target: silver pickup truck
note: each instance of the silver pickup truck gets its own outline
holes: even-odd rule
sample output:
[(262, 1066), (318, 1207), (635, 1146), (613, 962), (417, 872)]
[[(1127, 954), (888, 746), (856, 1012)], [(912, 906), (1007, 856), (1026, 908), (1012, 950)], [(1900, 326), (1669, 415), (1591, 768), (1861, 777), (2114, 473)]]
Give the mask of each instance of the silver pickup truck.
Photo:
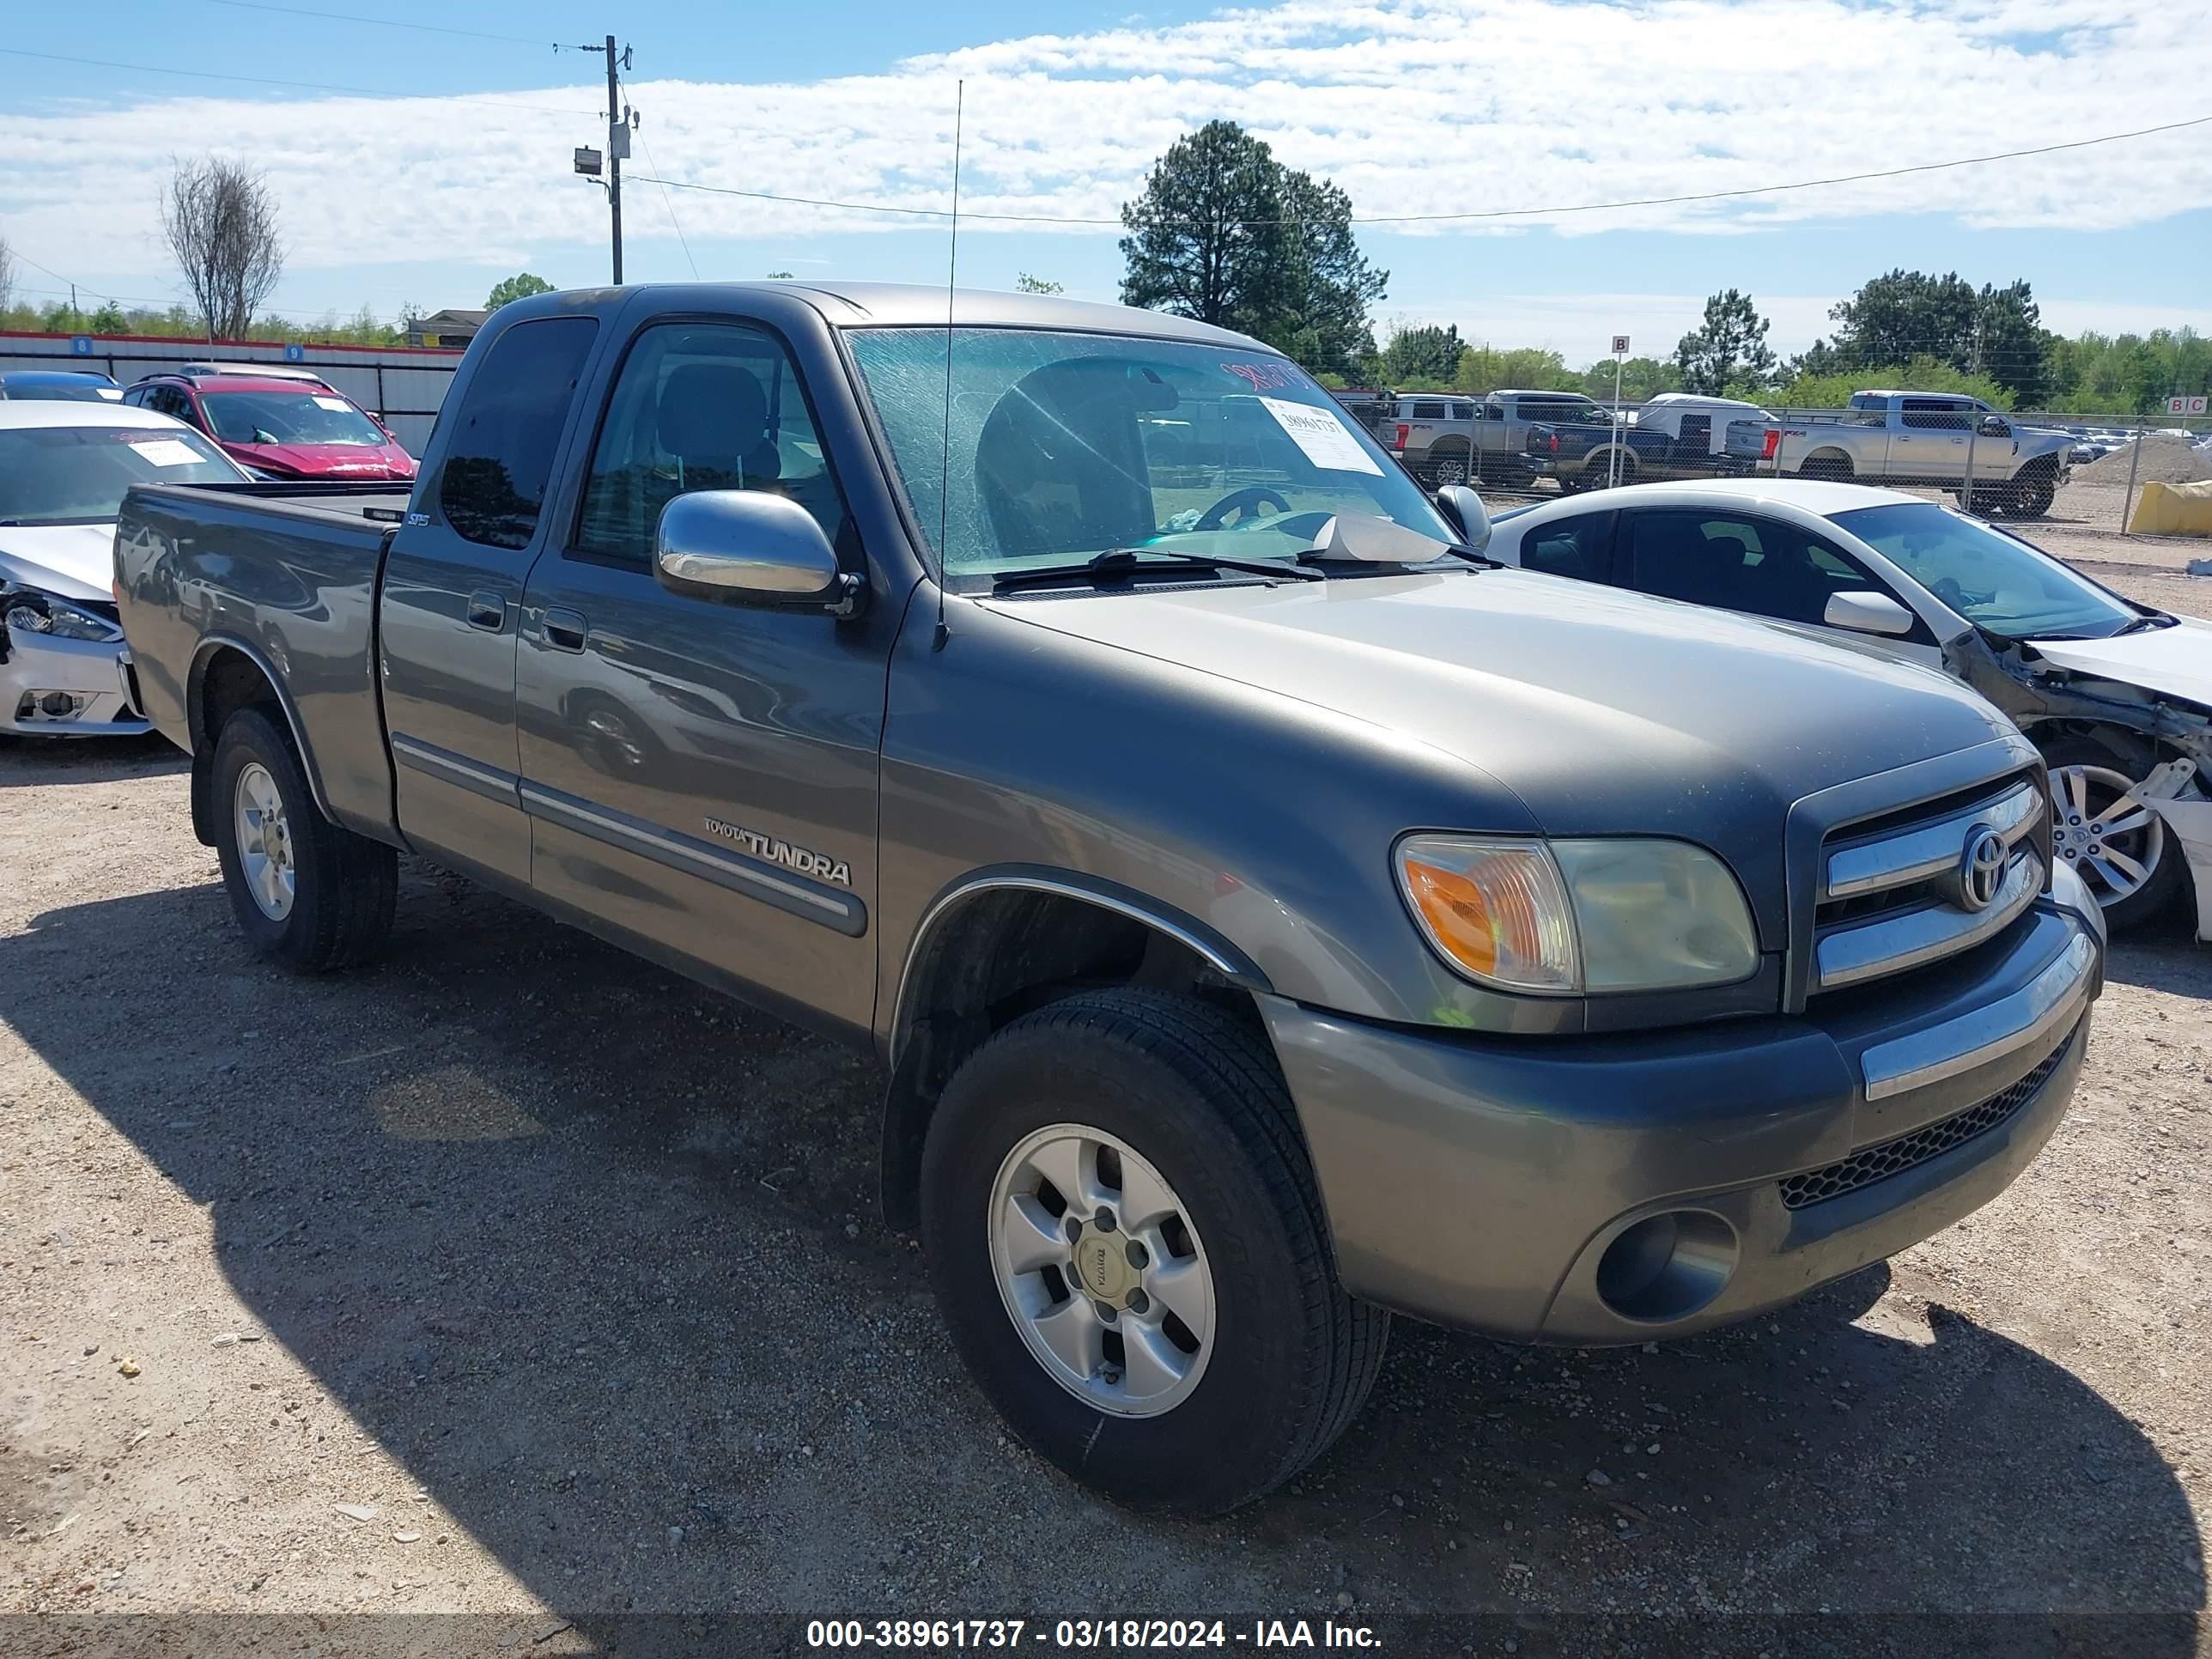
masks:
[(1726, 447), (1729, 454), (1785, 476), (1873, 483), (1934, 485), (1964, 499), (1972, 477), (1972, 510), (2035, 519), (2047, 513), (2066, 477), (2074, 440), (2063, 432), (2024, 427), (1980, 399), (1957, 394), (1867, 390), (1855, 394), (1841, 414), (1802, 416), (1784, 423), (1756, 418), (1729, 422)]
[(1161, 315), (1021, 295), (940, 290), (780, 283), (569, 291), (502, 307), (469, 348), (410, 495), (267, 483), (131, 490), (115, 539), (116, 592), (153, 723), (192, 756), (191, 810), (251, 945), (301, 971), (366, 961), (393, 923), (398, 854), (414, 851), (659, 963), (860, 1045), (883, 1065), (881, 1157), (889, 1217), (919, 1230), (946, 1335), (1016, 1433), (1073, 1474), (1135, 1506), (1217, 1513), (1284, 1482), (1336, 1438), (1377, 1374), (1391, 1309), (1522, 1342), (1641, 1343), (1753, 1315), (1928, 1237), (1999, 1193), (2041, 1149), (2074, 1091), (2103, 968), (2099, 911), (2052, 851), (2042, 762), (1989, 704), (1928, 670), (1786, 629), (1498, 567), (1473, 493), (1420, 488), (1295, 364), (1254, 340)]
[(1377, 429), (1385, 444), (1410, 471), (1434, 486), (1474, 483), (1508, 489), (1524, 487), (1551, 471), (1551, 460), (1530, 445), (1531, 433), (1540, 426), (1610, 434), (1614, 427), (1608, 410), (1582, 393), (1501, 390), (1478, 397), (1465, 394), (1400, 393), (1394, 411), (1387, 411)]

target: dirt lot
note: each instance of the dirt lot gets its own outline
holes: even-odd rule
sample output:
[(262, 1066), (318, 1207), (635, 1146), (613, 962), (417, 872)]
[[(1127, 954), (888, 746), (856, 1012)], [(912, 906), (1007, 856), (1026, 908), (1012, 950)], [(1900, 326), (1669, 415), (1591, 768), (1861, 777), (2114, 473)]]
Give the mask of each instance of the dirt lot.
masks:
[[(1720, 1652), (1725, 1629), (1771, 1651), (2202, 1653), (2212, 1470), (2212, 951), (2171, 937), (2116, 949), (2081, 1092), (2051, 1146), (2014, 1188), (1962, 1226), (1753, 1328), (1648, 1350), (1526, 1352), (1401, 1322), (1374, 1404), (1339, 1449), (1294, 1489), (1218, 1525), (1139, 1521), (1103, 1507), (1004, 1438), (941, 1339), (911, 1245), (874, 1219), (871, 1066), (420, 865), (406, 867), (393, 951), (374, 972), (300, 982), (249, 957), (187, 818), (182, 759), (155, 743), (0, 750), (0, 1651), (646, 1651), (620, 1613), (1030, 1616), (1158, 1613), (1365, 1621), (1397, 1652), (1649, 1651), (1665, 1629)], [(678, 1622), (654, 1651), (754, 1651), (771, 1638)], [(468, 1626), (339, 1619), (360, 1613), (507, 1615)], [(88, 1619), (186, 1613), (300, 1615), (274, 1621)], [(1701, 1622), (1830, 1613), (1812, 1627)]]

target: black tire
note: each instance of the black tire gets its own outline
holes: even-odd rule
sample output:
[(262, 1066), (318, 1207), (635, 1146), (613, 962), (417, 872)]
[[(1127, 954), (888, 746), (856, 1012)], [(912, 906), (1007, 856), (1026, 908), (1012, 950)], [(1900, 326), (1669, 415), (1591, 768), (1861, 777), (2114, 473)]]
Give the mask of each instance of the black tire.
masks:
[(2039, 468), (2023, 475), (2015, 481), (2005, 501), (2007, 514), (2026, 520), (2045, 517), (2054, 502), (2057, 487), (2054, 473)]
[[(295, 972), (318, 973), (356, 965), (376, 956), (390, 934), (396, 903), (397, 866), (395, 849), (342, 829), (324, 817), (316, 806), (289, 732), (262, 709), (246, 707), (231, 714), (217, 739), (210, 800), (222, 879), (240, 927), (257, 951)], [(265, 769), (282, 800), (295, 885), (289, 912), (279, 920), (264, 912), (248, 885), (240, 841), (237, 795), (240, 775), (254, 763)]]
[(1819, 454), (1806, 459), (1800, 470), (1800, 476), (1806, 478), (1839, 482), (1850, 482), (1855, 475), (1853, 465), (1848, 457), (1836, 454)]
[[(1018, 1437), (1077, 1480), (1133, 1508), (1189, 1516), (1218, 1515), (1259, 1497), (1292, 1477), (1335, 1441), (1364, 1402), (1382, 1363), (1390, 1316), (1346, 1295), (1334, 1273), (1322, 1202), (1279, 1071), (1261, 1036), (1226, 1012), (1190, 998), (1146, 990), (1084, 992), (1025, 1015), (995, 1034), (955, 1073), (932, 1121), (921, 1164), (921, 1225), (933, 1285), (944, 1316), (972, 1376)], [(1215, 1331), (1206, 1368), (1188, 1397), (1157, 1416), (1121, 1418), (1100, 1411), (1064, 1386), (1031, 1354), (1002, 1301), (987, 1237), (993, 1190), (1003, 1162), (1027, 1133), (1066, 1120), (1109, 1133), (1143, 1155), (1174, 1188), (1204, 1245), (1214, 1280)]]
[[(2148, 878), (2133, 892), (2112, 902), (2105, 902), (2109, 890), (2098, 881), (2089, 882), (2091, 894), (2098, 899), (2110, 932), (2117, 934), (2146, 924), (2172, 903), (2188, 880), (2185, 857), (2177, 838), (2169, 830), (2163, 833), (2160, 855)], [(2087, 735), (2061, 735), (2039, 745), (2051, 772), (2078, 765), (2115, 773), (2137, 782), (2157, 765), (2157, 757), (2151, 747), (2130, 733), (2112, 732), (2109, 743)], [(2063, 792), (2054, 778), (2054, 797), (2063, 799)]]

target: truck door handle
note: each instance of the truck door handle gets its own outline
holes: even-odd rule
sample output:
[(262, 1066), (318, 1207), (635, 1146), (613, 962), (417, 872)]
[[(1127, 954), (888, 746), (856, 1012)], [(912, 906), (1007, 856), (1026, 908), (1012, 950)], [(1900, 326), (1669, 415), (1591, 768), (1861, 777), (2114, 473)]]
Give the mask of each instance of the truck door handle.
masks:
[(504, 626), (506, 609), (503, 595), (489, 591), (481, 591), (470, 595), (466, 602), (466, 620), (471, 626), (495, 633), (501, 631)]
[(544, 615), (543, 626), (547, 642), (555, 649), (580, 653), (585, 649), (587, 623), (580, 613), (562, 609), (548, 609)]

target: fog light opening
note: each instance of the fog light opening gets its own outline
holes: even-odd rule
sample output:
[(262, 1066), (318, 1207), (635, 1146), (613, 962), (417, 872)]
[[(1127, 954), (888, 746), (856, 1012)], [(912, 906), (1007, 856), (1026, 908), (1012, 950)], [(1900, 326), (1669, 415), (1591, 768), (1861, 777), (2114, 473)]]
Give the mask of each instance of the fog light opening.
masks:
[(1596, 1267), (1596, 1289), (1607, 1308), (1622, 1317), (1645, 1322), (1664, 1322), (1686, 1317), (1707, 1307), (1726, 1285), (1738, 1263), (1739, 1251), (1735, 1233), (1726, 1221), (1707, 1212), (1685, 1210), (1651, 1216), (1626, 1229), (1607, 1248)]

